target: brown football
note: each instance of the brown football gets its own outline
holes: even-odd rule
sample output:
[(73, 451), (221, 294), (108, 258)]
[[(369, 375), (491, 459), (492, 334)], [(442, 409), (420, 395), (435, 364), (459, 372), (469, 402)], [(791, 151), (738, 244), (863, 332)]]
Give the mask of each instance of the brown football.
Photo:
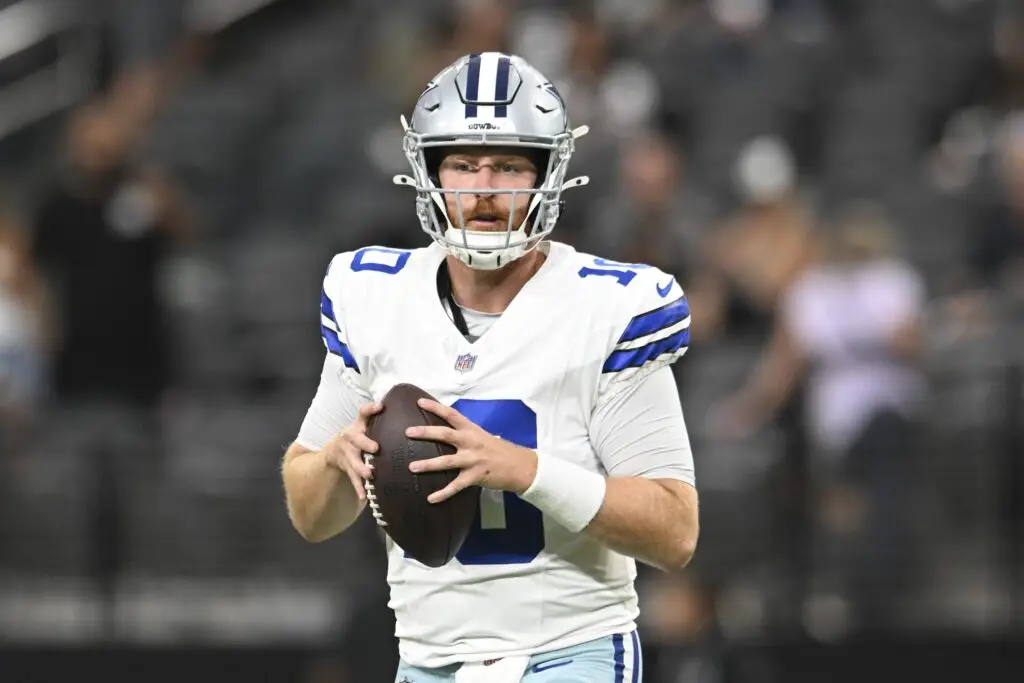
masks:
[(391, 388), (382, 400), (383, 410), (368, 421), (368, 436), (379, 445), (378, 452), (368, 459), (373, 468), (372, 478), (367, 484), (367, 497), (376, 519), (391, 539), (412, 558), (429, 567), (439, 567), (448, 563), (458, 552), (470, 531), (476, 516), (480, 498), (480, 488), (476, 486), (467, 488), (444, 502), (433, 504), (426, 499), (430, 494), (447, 486), (458, 474), (458, 470), (415, 474), (408, 469), (411, 462), (454, 453), (456, 448), (446, 443), (411, 439), (405, 433), (408, 427), (426, 425), (449, 426), (443, 419), (420, 408), (417, 402), (420, 398), (434, 399), (428, 393), (413, 385), (402, 383)]

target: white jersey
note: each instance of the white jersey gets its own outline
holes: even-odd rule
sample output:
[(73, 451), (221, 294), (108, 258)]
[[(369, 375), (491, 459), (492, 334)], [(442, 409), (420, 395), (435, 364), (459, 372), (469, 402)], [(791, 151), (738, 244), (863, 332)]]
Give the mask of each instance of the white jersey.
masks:
[[(500, 437), (606, 475), (664, 476), (694, 482), (686, 432), (672, 431), (670, 463), (649, 454), (630, 454), (628, 466), (603, 452), (593, 427), (596, 416), (660, 368), (664, 368), (685, 353), (689, 339), (689, 308), (677, 281), (657, 268), (599, 260), (558, 242), (544, 242), (547, 260), (481, 338), (471, 343), (457, 330), (437, 293), (436, 278), (444, 253), (437, 245), (410, 251), (370, 247), (336, 256), (327, 271), (320, 313), (324, 340), (346, 385), (368, 400), (380, 400), (394, 384), (408, 381)], [(402, 657), (412, 665), (428, 667), (550, 651), (633, 629), (638, 612), (633, 559), (613, 551), (586, 534), (569, 532), (513, 493), (483, 490), (475, 526), (454, 561), (441, 568), (429, 568), (409, 558), (390, 539), (388, 579)], [(669, 379), (678, 414), (678, 395)]]

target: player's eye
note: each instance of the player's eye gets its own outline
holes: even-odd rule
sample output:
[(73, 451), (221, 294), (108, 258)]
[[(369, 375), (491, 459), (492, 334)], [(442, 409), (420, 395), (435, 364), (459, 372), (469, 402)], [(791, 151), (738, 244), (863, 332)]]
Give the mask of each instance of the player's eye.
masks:
[(470, 173), (475, 171), (475, 167), (471, 164), (467, 162), (456, 162), (452, 167), (456, 172), (463, 173)]
[(519, 168), (515, 164), (508, 162), (499, 164), (498, 169), (499, 172), (505, 174), (514, 174), (519, 172)]

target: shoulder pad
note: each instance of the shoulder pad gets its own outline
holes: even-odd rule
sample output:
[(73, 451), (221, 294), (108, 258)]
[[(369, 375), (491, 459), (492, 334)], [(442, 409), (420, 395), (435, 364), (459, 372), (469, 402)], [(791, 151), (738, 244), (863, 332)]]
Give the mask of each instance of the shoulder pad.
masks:
[(361, 331), (365, 331), (367, 317), (377, 319), (384, 302), (402, 288), (408, 286), (403, 276), (418, 272), (423, 264), (422, 258), (427, 252), (423, 249), (406, 250), (380, 246), (368, 246), (352, 251), (340, 253), (333, 258), (325, 275), (321, 301), (321, 331), (326, 349), (344, 359), (345, 366), (358, 374), (370, 351), (366, 349)]
[(351, 263), (355, 252), (344, 252), (336, 255), (329, 264), (324, 277), (321, 295), (320, 316), (320, 328), (322, 340), (328, 352), (341, 358), (346, 367), (358, 373), (359, 369), (355, 359), (349, 348), (345, 326), (344, 297), (351, 296), (346, 278), (346, 272), (350, 270)]
[(637, 381), (659, 367), (672, 364), (687, 351), (690, 340), (690, 311), (688, 301), (681, 287), (674, 277), (657, 268), (648, 267), (635, 270), (636, 276), (622, 289), (617, 334), (601, 369), (603, 383), (612, 384), (626, 379)]

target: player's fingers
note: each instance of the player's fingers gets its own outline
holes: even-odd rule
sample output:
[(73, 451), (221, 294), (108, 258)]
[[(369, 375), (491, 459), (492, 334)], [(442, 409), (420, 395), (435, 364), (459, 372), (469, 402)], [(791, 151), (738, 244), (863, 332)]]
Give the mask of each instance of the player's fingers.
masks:
[(362, 480), (373, 479), (373, 471), (372, 458), (364, 458), (362, 454), (349, 454), (347, 462), (348, 465), (346, 469), (350, 472), (355, 472)]
[(353, 452), (348, 446), (338, 446), (324, 451), (324, 456), (328, 464), (347, 473), (350, 477), (355, 476), (364, 479), (372, 478), (372, 468), (368, 466), (360, 459), (360, 454)]
[(439, 503), (450, 498), (466, 488), (476, 483), (474, 475), (468, 471), (464, 471), (444, 488), (428, 496), (428, 502), (432, 503)]
[(369, 477), (364, 477), (352, 468), (347, 469), (347, 474), (359, 500), (362, 501), (366, 499), (366, 492), (364, 486), (364, 481)]
[(366, 453), (375, 454), (379, 449), (379, 445), (365, 434), (360, 432), (350, 430), (345, 433), (345, 441), (360, 453)]
[(365, 404), (360, 407), (358, 412), (359, 420), (364, 425), (369, 418), (383, 410), (382, 404), (376, 402)]
[(442, 418), (455, 429), (459, 429), (471, 423), (460, 413), (455, 409), (430, 399), (421, 398), (417, 401), (420, 407)]
[(464, 457), (457, 454), (447, 455), (411, 462), (409, 466), (410, 472), (419, 473), (460, 469), (467, 464)]
[(463, 436), (456, 430), (449, 427), (441, 426), (416, 426), (406, 429), (406, 435), (411, 438), (421, 440), (439, 441), (456, 446), (461, 446), (464, 442)]
[(324, 450), (324, 456), (329, 464), (347, 472), (354, 472), (362, 478), (368, 478), (372, 476), (372, 469), (363, 462), (361, 451), (350, 443), (347, 439), (347, 434), (343, 434), (346, 438), (340, 439), (329, 444)]

